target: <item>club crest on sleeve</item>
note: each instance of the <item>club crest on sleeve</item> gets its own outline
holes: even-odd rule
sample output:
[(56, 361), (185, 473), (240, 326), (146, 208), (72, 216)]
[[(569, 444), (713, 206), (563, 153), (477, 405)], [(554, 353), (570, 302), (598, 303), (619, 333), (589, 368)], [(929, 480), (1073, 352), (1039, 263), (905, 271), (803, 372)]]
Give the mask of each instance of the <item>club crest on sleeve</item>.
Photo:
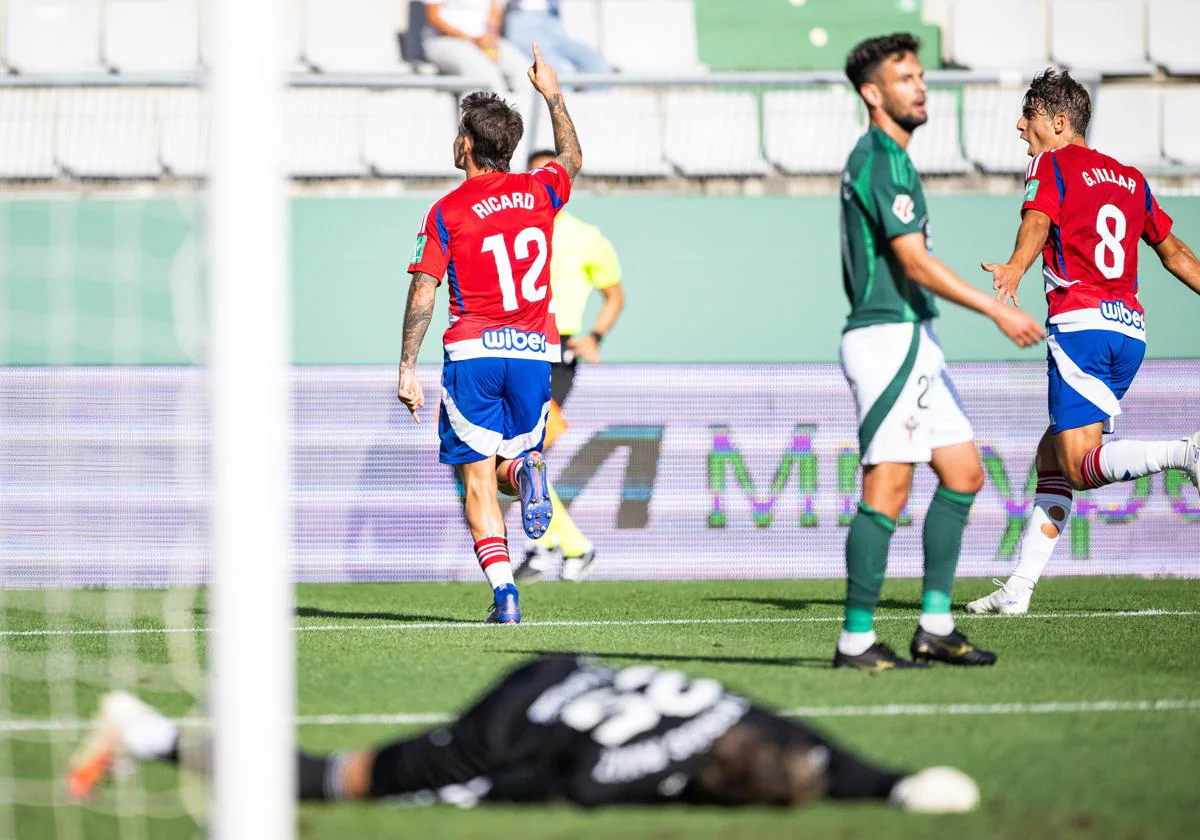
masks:
[(913, 200), (909, 194), (901, 194), (896, 196), (893, 202), (892, 209), (893, 214), (904, 224), (911, 223), (915, 217), (915, 205)]
[(427, 235), (420, 235), (417, 238), (412, 256), (410, 260), (410, 264), (415, 264), (420, 262), (423, 256), (423, 253), (427, 239)]

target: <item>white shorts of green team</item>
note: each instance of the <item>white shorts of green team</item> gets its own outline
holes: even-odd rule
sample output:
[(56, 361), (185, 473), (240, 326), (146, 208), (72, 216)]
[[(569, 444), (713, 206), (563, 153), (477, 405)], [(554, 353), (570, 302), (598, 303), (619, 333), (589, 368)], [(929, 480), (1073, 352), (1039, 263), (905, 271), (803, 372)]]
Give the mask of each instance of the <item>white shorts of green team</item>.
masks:
[(936, 449), (973, 440), (974, 435), (946, 369), (944, 354), (933, 332), (931, 322), (895, 323), (871, 325), (843, 333), (840, 349), (840, 362), (855, 399), (859, 431), (860, 461), (865, 465), (884, 463), (928, 463)]

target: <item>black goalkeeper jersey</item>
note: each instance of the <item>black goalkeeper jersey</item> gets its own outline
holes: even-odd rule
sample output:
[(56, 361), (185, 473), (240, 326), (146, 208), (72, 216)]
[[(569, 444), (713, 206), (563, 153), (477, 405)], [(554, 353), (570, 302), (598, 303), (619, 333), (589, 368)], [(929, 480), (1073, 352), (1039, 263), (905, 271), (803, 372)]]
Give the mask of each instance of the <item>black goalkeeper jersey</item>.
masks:
[(749, 702), (711, 679), (690, 678), (678, 671), (641, 666), (612, 669), (581, 659), (563, 656), (538, 659), (516, 670), (452, 724), (379, 751), (373, 778), (373, 795), (422, 802), (444, 801), (467, 806), (481, 800), (516, 802), (569, 800), (586, 807), (614, 803), (646, 803), (686, 799), (691, 769), (712, 743), (752, 711)]

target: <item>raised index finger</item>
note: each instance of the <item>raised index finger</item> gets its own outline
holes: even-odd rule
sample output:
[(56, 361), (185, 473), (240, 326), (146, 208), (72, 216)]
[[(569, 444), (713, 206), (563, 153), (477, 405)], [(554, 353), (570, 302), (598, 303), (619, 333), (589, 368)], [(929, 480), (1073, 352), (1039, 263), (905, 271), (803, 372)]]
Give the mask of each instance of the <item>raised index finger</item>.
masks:
[(535, 66), (541, 63), (540, 55), (537, 44), (536, 42), (532, 42), (532, 49), (534, 61)]

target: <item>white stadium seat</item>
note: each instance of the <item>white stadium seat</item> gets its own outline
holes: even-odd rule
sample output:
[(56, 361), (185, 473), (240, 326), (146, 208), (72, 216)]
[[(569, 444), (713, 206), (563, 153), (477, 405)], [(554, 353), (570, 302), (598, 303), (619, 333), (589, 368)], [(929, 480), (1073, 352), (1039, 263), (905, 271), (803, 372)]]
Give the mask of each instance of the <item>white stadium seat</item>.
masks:
[(1195, 0), (1149, 0), (1148, 11), (1148, 48), (1149, 58), (1166, 69), (1168, 73), (1179, 75), (1200, 75), (1200, 51), (1197, 47), (1197, 35), (1200, 31), (1200, 3)]
[(601, 26), (604, 56), (619, 70), (627, 72), (703, 72), (706, 68), (699, 61), (694, 7), (691, 0), (601, 0)]
[[(577, 129), (585, 156), (585, 174), (599, 176), (655, 177), (668, 175), (672, 170), (663, 158), (663, 115), (659, 95), (653, 91), (618, 89), (599, 92), (578, 92), (570, 96), (570, 110)], [(538, 115), (535, 147), (548, 149), (554, 148), (552, 127), (548, 113), (542, 108)]]
[(207, 172), (209, 125), (208, 99), (196, 88), (167, 88), (159, 92), (156, 105), (158, 119), (160, 158), (164, 171), (178, 178), (202, 178)]
[(858, 95), (841, 86), (830, 90), (773, 91), (763, 94), (763, 139), (767, 159), (785, 172), (791, 174), (827, 174), (840, 172), (844, 167), (848, 154), (866, 128), (866, 117)]
[(1098, 70), (1107, 74), (1146, 75), (1154, 72), (1154, 66), (1146, 58), (1146, 18), (1143, 0), (1051, 0), (1051, 55), (1054, 62), (1075, 69)]
[(1200, 101), (1200, 86), (1190, 86), (1185, 88), (1168, 88), (1163, 93), (1163, 151), (1166, 158), (1189, 167), (1200, 167)]
[(572, 38), (597, 50), (601, 50), (600, 0), (561, 0), (559, 8), (561, 20), (565, 29)]
[(396, 4), (391, 0), (307, 0), (304, 30), (304, 59), (321, 72), (410, 72), (408, 65), (402, 62), (396, 28)]
[(1096, 100), (1092, 125), (1088, 138), (1090, 145), (1128, 165), (1152, 170), (1162, 167), (1162, 94), (1157, 88), (1144, 86), (1102, 85)]
[(110, 67), (120, 72), (165, 72), (194, 70), (199, 63), (199, 0), (106, 0), (104, 8), (104, 61)]
[(766, 174), (769, 168), (761, 153), (758, 110), (754, 94), (748, 93), (705, 91), (672, 91), (665, 95), (665, 155), (686, 176), (749, 176)]
[(960, 174), (970, 171), (972, 167), (963, 155), (959, 131), (960, 125), (958, 95), (952, 91), (932, 91), (927, 92), (927, 104), (928, 122), (914, 133), (907, 150), (919, 174)]
[(994, 3), (983, 0), (954, 0), (951, 9), (951, 25), (948, 36), (950, 57), (954, 62), (974, 69), (1030, 71), (1043, 68), (1048, 64), (1047, 23), (1046, 0), (1005, 0), (1002, 11)]
[(42, 179), (55, 177), (58, 173), (54, 151), (54, 126), (58, 91), (48, 88), (0, 88), (0, 123), (5, 129), (0, 135), (0, 179)]
[(367, 93), (364, 89), (344, 88), (293, 88), (288, 90), (284, 102), (283, 156), (285, 171), (293, 177), (312, 178), (357, 177), (367, 173), (362, 157), (362, 130)]
[(103, 70), (100, 57), (101, 0), (8, 0), (5, 33), (5, 64), (21, 73), (52, 72), (99, 72)]
[[(385, 176), (432, 177), (453, 177), (456, 173), (453, 163), (453, 143), (459, 121), (455, 94), (428, 90), (395, 90), (368, 94), (365, 105), (364, 157), (367, 164), (375, 173)], [(519, 168), (524, 160), (514, 160), (514, 168)]]
[(966, 156), (988, 173), (1024, 173), (1028, 165), (1027, 144), (1020, 139), (1016, 124), (1020, 116), (1025, 86), (1017, 87), (986, 85), (969, 85), (964, 89), (963, 104), (963, 143)]
[(56, 155), (60, 168), (72, 176), (87, 178), (157, 178), (161, 172), (154, 109), (154, 91), (140, 88), (73, 88), (60, 91), (56, 122)]

